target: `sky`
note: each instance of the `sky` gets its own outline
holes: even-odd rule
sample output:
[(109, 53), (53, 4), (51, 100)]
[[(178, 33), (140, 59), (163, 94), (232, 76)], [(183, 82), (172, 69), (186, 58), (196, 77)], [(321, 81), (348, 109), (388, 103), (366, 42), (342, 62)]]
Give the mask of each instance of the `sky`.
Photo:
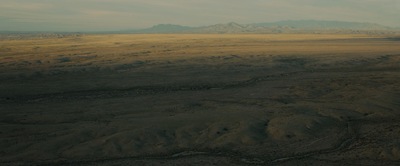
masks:
[(243, 23), (243, 24), (252, 23), (272, 22), (286, 20), (329, 20), (363, 22), (377, 23), (387, 26), (400, 27), (400, 0), (246, 0), (248, 1), (240, 0), (1, 0), (0, 7), (0, 31), (103, 31), (137, 29), (149, 27), (158, 24), (176, 24), (190, 26), (201, 26), (232, 22)]

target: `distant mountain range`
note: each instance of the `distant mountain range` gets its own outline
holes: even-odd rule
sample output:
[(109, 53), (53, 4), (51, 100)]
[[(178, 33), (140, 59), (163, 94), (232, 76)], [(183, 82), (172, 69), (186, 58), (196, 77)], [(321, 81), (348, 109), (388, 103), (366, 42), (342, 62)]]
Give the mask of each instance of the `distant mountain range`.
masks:
[(242, 34), (249, 33), (258, 34), (267, 33), (271, 34), (278, 33), (310, 33), (351, 34), (393, 34), (400, 35), (400, 27), (396, 28), (384, 26), (379, 24), (371, 23), (350, 22), (338, 21), (299, 20), (290, 20), (288, 21), (284, 21), (264, 23), (242, 24), (231, 22), (229, 23), (195, 27), (170, 24), (159, 24), (149, 28), (132, 30), (111, 31), (93, 32), (88, 31), (86, 32), (52, 32), (42, 31), (38, 32), (28, 31), (24, 32), (18, 31), (0, 31), (0, 40), (3, 38), (20, 38), (22, 34), (25, 37), (41, 37), (45, 38), (50, 37), (59, 37), (86, 34), (186, 34)]
[(159, 24), (150, 28), (138, 30), (131, 31), (133, 32), (142, 33), (176, 33), (188, 31), (195, 28), (193, 28), (193, 27), (177, 25), (169, 24)]
[(241, 24), (233, 22), (222, 24), (211, 25), (209, 26), (193, 27), (169, 24), (160, 24), (149, 28), (137, 30), (120, 31), (120, 33), (143, 33), (148, 34), (155, 33), (153, 34), (162, 33), (209, 33), (213, 34), (220, 33), (297, 33), (301, 32), (316, 33), (364, 33), (369, 32), (374, 33), (396, 31), (398, 33), (399, 29), (388, 27), (381, 25), (373, 23), (346, 22), (342, 21), (328, 21), (306, 20), (298, 20), (296, 21), (283, 21), (267, 23)]

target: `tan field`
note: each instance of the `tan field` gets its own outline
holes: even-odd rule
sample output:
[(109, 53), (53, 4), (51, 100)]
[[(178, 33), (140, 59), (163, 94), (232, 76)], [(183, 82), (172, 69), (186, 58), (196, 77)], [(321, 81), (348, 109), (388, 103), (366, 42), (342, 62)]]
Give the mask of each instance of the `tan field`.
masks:
[(37, 164), (60, 165), (355, 165), (400, 165), (400, 39), (392, 36), (293, 34), (247, 35), (88, 35), (57, 38), (14, 40), (0, 40), (0, 165), (33, 165)]

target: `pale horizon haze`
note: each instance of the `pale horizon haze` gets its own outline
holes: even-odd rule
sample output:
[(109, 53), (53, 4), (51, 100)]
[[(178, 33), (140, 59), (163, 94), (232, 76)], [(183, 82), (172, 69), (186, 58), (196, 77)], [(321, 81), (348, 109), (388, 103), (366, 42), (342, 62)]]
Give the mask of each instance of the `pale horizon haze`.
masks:
[(221, 23), (234, 22), (246, 24), (255, 23), (272, 22), (286, 20), (327, 20), (376, 23), (387, 26), (394, 27), (400, 27), (400, 0), (278, 0), (253, 0), (249, 1), (235, 0), (2, 0), (0, 7), (0, 31), (105, 31), (135, 29), (150, 27), (157, 24), (176, 24), (188, 26), (200, 26), (211, 25)]

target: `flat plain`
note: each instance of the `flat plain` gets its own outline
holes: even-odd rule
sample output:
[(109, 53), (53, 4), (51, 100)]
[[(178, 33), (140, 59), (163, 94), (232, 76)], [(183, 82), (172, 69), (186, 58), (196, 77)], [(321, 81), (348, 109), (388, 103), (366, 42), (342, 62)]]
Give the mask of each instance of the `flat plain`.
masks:
[(373, 165), (399, 165), (400, 155), (400, 45), (400, 37), (379, 35), (279, 34), (247, 34), (195, 35), (187, 34), (173, 35), (128, 35), (86, 35), (57, 38), (35, 38), (15, 40), (0, 39), (0, 164), (9, 165), (169, 165)]

